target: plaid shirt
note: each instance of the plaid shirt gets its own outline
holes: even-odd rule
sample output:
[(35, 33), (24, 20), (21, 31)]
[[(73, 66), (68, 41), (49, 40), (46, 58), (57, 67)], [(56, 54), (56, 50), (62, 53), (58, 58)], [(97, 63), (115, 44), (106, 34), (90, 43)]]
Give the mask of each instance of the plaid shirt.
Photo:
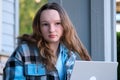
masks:
[(16, 48), (16, 49), (10, 57), (7, 62), (5, 67), (3, 71), (4, 75), (3, 73), (3, 79), (6, 80), (69, 80), (70, 78), (71, 73), (73, 68), (74, 62), (76, 58), (76, 56), (72, 51), (69, 55), (68, 53), (68, 49), (62, 44), (60, 44), (60, 50), (57, 62), (55, 66), (55, 70), (53, 71), (48, 71), (45, 66), (45, 65), (42, 64), (39, 56), (39, 49), (34, 45), (27, 44), (26, 42), (22, 44)]

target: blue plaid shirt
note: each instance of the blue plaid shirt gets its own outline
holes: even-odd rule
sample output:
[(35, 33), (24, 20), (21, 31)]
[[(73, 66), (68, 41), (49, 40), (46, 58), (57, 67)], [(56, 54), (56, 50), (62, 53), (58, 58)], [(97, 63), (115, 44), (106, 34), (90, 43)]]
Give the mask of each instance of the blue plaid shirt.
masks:
[(39, 49), (34, 45), (27, 44), (26, 42), (22, 44), (16, 48), (16, 49), (10, 57), (7, 62), (5, 67), (3, 71), (4, 75), (3, 73), (3, 79), (6, 80), (70, 80), (70, 77), (73, 67), (76, 57), (76, 56), (73, 52), (69, 52), (67, 48), (62, 44), (60, 44), (60, 51), (58, 57), (57, 62), (55, 66), (55, 70), (51, 71), (48, 71), (45, 66), (45, 65), (42, 64), (39, 56)]

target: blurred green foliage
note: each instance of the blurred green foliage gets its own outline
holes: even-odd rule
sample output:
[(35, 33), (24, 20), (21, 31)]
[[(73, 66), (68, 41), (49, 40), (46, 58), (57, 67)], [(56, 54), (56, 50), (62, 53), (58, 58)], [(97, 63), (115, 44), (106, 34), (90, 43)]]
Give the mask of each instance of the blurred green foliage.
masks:
[(20, 27), (19, 31), (20, 29), (19, 34), (21, 35), (27, 33), (27, 34), (31, 34), (32, 32), (32, 22), (35, 14), (40, 7), (44, 4), (48, 2), (47, 0), (41, 0), (40, 3), (36, 3), (35, 0), (19, 0), (20, 2), (20, 16), (19, 14), (20, 22)]
[(119, 64), (118, 65), (118, 80), (120, 80), (120, 32), (117, 32), (117, 60)]
[(117, 59), (119, 63), (120, 61), (120, 32), (117, 32), (117, 52), (118, 56)]

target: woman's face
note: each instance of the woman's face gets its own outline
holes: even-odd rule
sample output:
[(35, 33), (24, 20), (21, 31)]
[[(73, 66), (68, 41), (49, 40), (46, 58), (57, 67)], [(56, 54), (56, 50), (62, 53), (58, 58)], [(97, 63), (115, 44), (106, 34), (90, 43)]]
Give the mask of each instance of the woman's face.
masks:
[(59, 13), (55, 10), (51, 9), (49, 10), (45, 10), (41, 13), (40, 20), (41, 25), (40, 23), (41, 26), (40, 27), (43, 38), (49, 43), (54, 43), (59, 42), (61, 37), (63, 34), (63, 28), (61, 24), (61, 21)]

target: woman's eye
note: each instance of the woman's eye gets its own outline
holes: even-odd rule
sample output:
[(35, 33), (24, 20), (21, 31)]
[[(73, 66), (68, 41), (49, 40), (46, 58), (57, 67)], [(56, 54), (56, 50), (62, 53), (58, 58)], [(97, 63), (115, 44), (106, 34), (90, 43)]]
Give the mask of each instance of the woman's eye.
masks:
[(61, 22), (57, 22), (56, 25), (61, 25)]
[(48, 26), (50, 24), (46, 23), (43, 23), (42, 26)]

